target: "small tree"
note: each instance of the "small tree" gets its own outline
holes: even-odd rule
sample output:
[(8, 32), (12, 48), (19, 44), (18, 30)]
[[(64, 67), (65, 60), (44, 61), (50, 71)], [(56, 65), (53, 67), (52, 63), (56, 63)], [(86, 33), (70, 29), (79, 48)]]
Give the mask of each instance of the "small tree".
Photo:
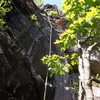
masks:
[[(94, 98), (92, 88), (92, 82), (90, 68), (90, 59), (91, 53), (95, 50), (100, 48), (100, 0), (63, 0), (64, 4), (63, 5), (63, 10), (62, 10), (65, 14), (68, 21), (68, 28), (64, 33), (63, 32), (59, 38), (60, 39), (56, 41), (55, 44), (60, 44), (61, 46), (61, 50), (65, 50), (73, 46), (77, 46), (78, 50), (77, 54), (72, 54), (71, 58), (71, 64), (73, 65), (77, 63), (77, 57), (78, 59), (78, 67), (80, 75), (79, 78), (79, 100), (94, 100)], [(49, 57), (42, 60), (45, 62), (43, 63), (51, 65), (52, 62), (47, 62), (48, 60), (50, 61), (51, 58)], [(53, 68), (52, 66), (51, 70)], [(58, 69), (60, 70), (62, 70), (62, 69)], [(78, 54), (78, 58), (77, 56)]]

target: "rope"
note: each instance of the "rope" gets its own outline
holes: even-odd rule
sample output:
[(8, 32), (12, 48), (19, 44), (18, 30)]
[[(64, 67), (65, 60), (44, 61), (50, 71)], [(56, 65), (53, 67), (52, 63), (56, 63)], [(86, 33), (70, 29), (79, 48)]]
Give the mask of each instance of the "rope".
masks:
[[(51, 55), (52, 47), (51, 49), (52, 39), (52, 25), (50, 20), (50, 16), (47, 14), (49, 16), (47, 16), (49, 24), (50, 24), (50, 35), (49, 48), (49, 57)], [(45, 84), (44, 95), (44, 99), (42, 100), (46, 100), (47, 88), (48, 76), (48, 72), (49, 64), (47, 67), (47, 71), (46, 75)]]

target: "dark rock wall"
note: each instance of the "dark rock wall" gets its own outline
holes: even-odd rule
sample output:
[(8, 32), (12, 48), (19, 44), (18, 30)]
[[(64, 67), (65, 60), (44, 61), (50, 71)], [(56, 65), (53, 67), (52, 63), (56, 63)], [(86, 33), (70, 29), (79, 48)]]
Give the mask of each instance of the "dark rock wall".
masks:
[[(0, 33), (0, 80), (0, 90), (1, 88), (0, 95), (0, 100), (12, 100), (10, 99), (17, 100), (43, 100), (44, 84), (44, 82), (47, 70), (47, 66), (42, 64), (41, 59), (43, 56), (49, 53), (49, 37), (51, 28), (47, 17), (43, 17), (40, 10), (39, 9), (34, 3), (32, 0), (12, 0), (12, 11), (9, 13), (8, 13), (6, 18), (7, 20), (8, 25), (10, 29), (10, 33), (8, 30), (8, 34), (10, 35), (4, 35), (4, 33)], [(58, 37), (58, 34), (62, 32), (63, 32), (62, 28), (57, 26), (53, 24), (51, 25), (54, 25), (52, 31), (53, 29), (52, 39), (52, 53), (63, 54), (63, 53), (58, 50), (59, 46), (57, 44), (56, 47), (53, 43)], [(52, 94), (54, 90), (48, 85), (48, 96), (49, 98)], [(35, 14), (37, 16), (37, 20), (33, 20), (29, 17), (33, 14)], [(49, 82), (52, 83), (53, 79), (52, 77), (52, 80), (49, 76)], [(39, 25), (35, 24), (38, 23), (39, 23)]]
[[(14, 6), (11, 14), (9, 14), (7, 18), (8, 20), (9, 25), (11, 29), (11, 31), (13, 34), (13, 35), (16, 39), (22, 48), (24, 48), (25, 51), (30, 61), (33, 65), (32, 65), (34, 69), (35, 69), (38, 74), (39, 74), (44, 78), (45, 78), (46, 70), (46, 66), (43, 65), (41, 61), (41, 58), (45, 55), (49, 53), (49, 39), (50, 29), (51, 29), (50, 25), (48, 21), (48, 18), (44, 17), (43, 18), (40, 12), (39, 14), (39, 9), (37, 8), (34, 3), (27, 0), (28, 1), (19, 0), (15, 2), (14, 0), (13, 4), (14, 2), (13, 6)], [(53, 29), (52, 39), (52, 53), (59, 53), (58, 49), (57, 51), (58, 46), (55, 46), (53, 43), (57, 38), (59, 33), (59, 30), (58, 32), (54, 30), (57, 28)], [(34, 11), (38, 19), (37, 18), (37, 22), (41, 25), (39, 26), (36, 25), (36, 20), (31, 20), (30, 17), (31, 14), (34, 14)], [(32, 8), (30, 8), (30, 7), (26, 5), (29, 4), (33, 4)], [(37, 14), (37, 9), (38, 9), (38, 13)], [(17, 4), (21, 3), (20, 4), (20, 5)], [(26, 11), (23, 10), (25, 9)]]
[(25, 54), (23, 49), (21, 49), (19, 45), (16, 43), (15, 39), (8, 36), (3, 33), (0, 33), (0, 100), (22, 100), (22, 97), (25, 100), (33, 100), (33, 99), (37, 100), (41, 100), (43, 91), (44, 83), (41, 77), (38, 78), (38, 75), (34, 74), (32, 74), (31, 65), (26, 55), (22, 55)]

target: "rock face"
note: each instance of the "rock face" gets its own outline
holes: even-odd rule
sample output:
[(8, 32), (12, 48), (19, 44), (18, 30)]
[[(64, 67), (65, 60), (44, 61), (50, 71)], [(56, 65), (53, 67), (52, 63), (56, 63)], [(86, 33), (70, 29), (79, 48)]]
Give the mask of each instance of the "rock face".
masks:
[(100, 50), (95, 52), (91, 55), (91, 73), (97, 75), (95, 74), (100, 74)]
[[(14, 1), (14, 11), (12, 11), (12, 13), (8, 15), (8, 19), (9, 25), (11, 29), (11, 31), (18, 42), (23, 49), (24, 47), (24, 49), (26, 53), (29, 58), (30, 62), (34, 65), (33, 66), (37, 73), (39, 73), (44, 79), (46, 71), (46, 66), (45, 68), (43, 64), (42, 64), (40, 59), (45, 55), (49, 53), (49, 37), (51, 26), (50, 28), (50, 23), (48, 22), (48, 18), (44, 17), (39, 13), (40, 11), (33, 2), (21, 0), (17, 0), (19, 1)], [(54, 46), (53, 42), (57, 39), (58, 35), (56, 34), (62, 33), (58, 31), (58, 32), (54, 30), (55, 26), (53, 29), (52, 40), (52, 53), (56, 53), (60, 52), (56, 49), (59, 47)], [(35, 20), (31, 20), (30, 16), (32, 15), (30, 14), (34, 14), (34, 12), (37, 17), (37, 21)], [(32, 8), (28, 5), (31, 5), (31, 3), (33, 8)], [(36, 25), (36, 23), (40, 24), (41, 25)]]
[[(0, 36), (0, 51), (1, 49), (0, 58), (0, 62), (4, 62), (2, 63), (0, 63), (1, 68), (0, 71), (1, 83), (4, 85), (1, 85), (0, 89), (2, 89), (2, 91), (0, 93), (0, 100), (16, 99), (17, 100), (43, 100), (44, 84), (44, 82), (47, 70), (47, 66), (42, 64), (41, 59), (43, 56), (49, 53), (49, 46), (50, 32), (51, 28), (50, 23), (47, 16), (42, 17), (41, 12), (44, 13), (46, 13), (41, 11), (40, 11), (38, 7), (34, 4), (33, 0), (12, 0), (12, 7), (13, 5), (12, 11), (6, 16), (8, 25), (10, 28), (9, 36), (7, 36), (3, 35), (3, 32)], [(58, 37), (58, 34), (62, 32), (63, 32), (62, 28), (59, 24), (58, 26), (52, 22), (53, 27), (52, 27), (52, 53), (60, 54), (63, 55), (63, 53), (58, 50), (59, 46), (55, 46), (53, 43)], [(33, 19), (33, 21), (30, 16), (33, 15), (31, 14), (35, 14), (37, 16), (37, 20)], [(52, 97), (49, 96), (51, 95), (50, 92), (48, 92), (48, 96), (47, 98), (48, 100)], [(53, 79), (50, 78), (50, 76), (48, 82), (49, 80), (52, 84)], [(48, 87), (49, 91), (50, 91), (52, 90), (53, 92), (53, 88)]]
[(42, 100), (41, 98), (42, 92), (40, 91), (44, 89), (40, 87), (44, 87), (44, 83), (41, 77), (38, 78), (38, 75), (34, 74), (32, 74), (31, 67), (31, 65), (27, 58), (24, 54), (24, 52), (16, 42), (15, 39), (5, 35), (2, 33), (0, 33), (0, 100), (22, 100), (22, 97), (25, 100), (33, 100), (33, 97), (36, 100)]
[[(49, 54), (49, 53), (50, 32), (52, 27), (52, 54), (55, 53), (61, 55), (65, 54), (63, 52), (59, 51), (59, 47), (58, 45), (54, 45), (53, 42), (57, 39), (59, 34), (62, 33), (65, 27), (66, 23), (65, 19), (51, 16), (45, 16), (43, 15), (47, 13), (43, 10), (46, 8), (41, 9), (41, 10), (37, 7), (33, 1), (34, 0), (12, 0), (12, 5), (13, 7), (11, 12), (6, 15), (7, 22), (10, 28), (10, 32), (8, 31), (9, 35), (5, 35), (2, 33), (0, 33), (0, 100), (43, 100), (44, 84), (44, 82), (47, 70), (47, 66), (42, 64), (41, 59), (44, 55)], [(49, 82), (48, 84), (48, 94), (47, 100), (52, 100), (55, 98), (53, 94), (55, 91), (53, 87), (50, 87)], [(37, 19), (31, 19), (31, 18), (32, 13), (36, 15)], [(50, 76), (48, 81), (52, 84), (53, 78), (51, 80)], [(51, 27), (50, 23), (51, 21), (52, 25)], [(51, 4), (50, 7), (52, 8)], [(69, 94), (68, 90), (67, 93)], [(71, 100), (73, 99), (68, 99)]]

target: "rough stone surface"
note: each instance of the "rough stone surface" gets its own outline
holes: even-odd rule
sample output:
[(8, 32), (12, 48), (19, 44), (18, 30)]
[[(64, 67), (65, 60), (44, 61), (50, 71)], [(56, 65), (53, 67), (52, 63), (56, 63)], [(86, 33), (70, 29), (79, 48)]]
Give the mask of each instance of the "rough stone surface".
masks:
[[(18, 43), (18, 51), (20, 51), (23, 56), (25, 56), (28, 61), (29, 61), (30, 65), (26, 65), (23, 61), (24, 65), (17, 67), (19, 65), (20, 60), (17, 61), (18, 58), (14, 59), (16, 64), (13, 63), (13, 66), (16, 66), (16, 68), (14, 72), (13, 71), (14, 77), (11, 73), (11, 80), (14, 82), (9, 83), (9, 81), (8, 80), (8, 84), (12, 84), (14, 86), (9, 86), (6, 88), (11, 89), (14, 91), (14, 97), (18, 96), (18, 99), (21, 100), (24, 98), (24, 100), (29, 100), (33, 99), (36, 100), (40, 99), (39, 100), (43, 99), (44, 86), (44, 82), (47, 70), (47, 66), (42, 64), (41, 59), (44, 55), (49, 54), (49, 48), (50, 30), (51, 30), (50, 23), (47, 17), (42, 17), (41, 12), (37, 7), (32, 0), (16, 0), (18, 1), (12, 0), (13, 2), (13, 8), (11, 12), (7, 16), (7, 21), (10, 28), (11, 36), (15, 39), (14, 41)], [(53, 26), (52, 31), (52, 54), (54, 53), (62, 55), (64, 54), (58, 50), (59, 46), (58, 45), (54, 45), (53, 42), (57, 39), (59, 34), (63, 32), (62, 28), (60, 25), (56, 26), (56, 23), (55, 25), (53, 21), (52, 24)], [(47, 99), (49, 100), (49, 99), (51, 100), (51, 97), (50, 97), (53, 93), (54, 90), (53, 87), (50, 87), (48, 82), (48, 90)], [(37, 16), (37, 20), (32, 19), (29, 17), (33, 14), (34, 14)], [(51, 80), (50, 76), (48, 81), (52, 84), (53, 78)], [(12, 55), (12, 56), (10, 59), (11, 65), (13, 61), (12, 60), (14, 55)], [(32, 91), (27, 93), (23, 91), (26, 91), (29, 86), (29, 90), (27, 91)], [(27, 66), (28, 72), (24, 67)], [(29, 85), (27, 85), (27, 83), (29, 80)], [(19, 57), (17, 53), (15, 57), (17, 56)], [(28, 97), (23, 97), (26, 96), (29, 95)], [(31, 83), (33, 84), (31, 87)], [(19, 92), (20, 90), (21, 92), (21, 93)], [(32, 98), (31, 96), (32, 94)], [(52, 92), (49, 92), (50, 91)]]
[[(14, 5), (14, 8), (17, 8), (18, 12), (12, 12), (12, 14), (8, 15), (8, 19), (9, 25), (11, 29), (11, 31), (18, 42), (28, 55), (30, 61), (33, 65), (33, 67), (36, 71), (38, 74), (42, 75), (43, 79), (45, 77), (46, 71), (46, 66), (43, 65), (41, 61), (41, 58), (45, 55), (49, 53), (49, 41), (50, 29), (51, 29), (49, 21), (48, 23), (48, 18), (44, 17), (42, 17), (36, 21), (37, 20), (34, 20), (32, 21), (29, 16), (31, 16), (28, 14), (33, 13), (34, 15), (34, 11), (36, 13), (38, 8), (37, 7), (33, 9), (30, 9), (30, 8), (26, 6), (25, 5), (25, 8), (23, 4), (27, 4), (26, 3), (26, 1), (19, 1), (21, 0), (17, 1), (16, 0), (15, 4), (20, 3), (22, 4), (20, 4), (23, 8), (22, 8), (18, 5)], [(55, 46), (53, 43), (57, 38), (59, 33), (64, 32), (60, 26), (54, 26), (53, 28), (52, 41), (52, 53), (57, 53), (58, 55), (59, 51), (57, 50), (58, 46)], [(41, 17), (40, 16), (40, 14), (36, 14), (37, 18)], [(37, 26), (36, 23), (39, 23), (40, 25), (41, 26)], [(33, 2), (30, 2), (27, 0), (27, 3), (31, 3), (30, 4)], [(27, 13), (24, 13), (26, 12), (22, 10), (25, 9)], [(57, 32), (56, 29), (59, 29)], [(41, 21), (42, 19), (43, 23)], [(21, 12), (18, 11), (20, 10)], [(18, 8), (19, 7), (21, 8)], [(29, 11), (31, 12), (28, 12)], [(60, 32), (59, 31), (60, 29)]]
[[(47, 70), (47, 66), (42, 64), (41, 59), (43, 56), (49, 53), (49, 42), (50, 36), (49, 38), (51, 28), (50, 23), (47, 16), (45, 16), (41, 15), (46, 13), (42, 10), (41, 10), (34, 4), (33, 0), (11, 0), (13, 1), (12, 5), (13, 5), (12, 11), (7, 15), (7, 21), (10, 28), (9, 36), (7, 36), (2, 33), (0, 33), (0, 100), (43, 100), (44, 84), (44, 82)], [(59, 51), (59, 45), (54, 45), (53, 43), (58, 37), (58, 35), (62, 33), (66, 27), (63, 25), (66, 25), (66, 22), (64, 18), (61, 18), (50, 16), (50, 20), (51, 20), (53, 33), (52, 36), (52, 54), (55, 53), (61, 55), (65, 54), (63, 52)], [(47, 94), (47, 100), (53, 100), (54, 95), (56, 87), (50, 86), (50, 83), (52, 86), (52, 81), (55, 79), (49, 77), (48, 89)], [(100, 62), (98, 63), (98, 59), (100, 60), (100, 58), (97, 58), (95, 60), (91, 58), (91, 65), (96, 66), (95, 68), (97, 71), (92, 70), (95, 74), (100, 72), (98, 72), (100, 67)], [(33, 14), (37, 15), (37, 20), (33, 19), (33, 20), (29, 17)], [(68, 95), (66, 96), (70, 96), (72, 91), (67, 91)], [(98, 69), (96, 68), (98, 65)], [(70, 100), (73, 98), (69, 97), (68, 98), (72, 98)], [(96, 54), (99, 55), (100, 55), (100, 54)]]
[(5, 35), (4, 33), (0, 33), (0, 100), (22, 100), (22, 97), (25, 100), (34, 100), (32, 99), (38, 100), (42, 100), (41, 98), (43, 94), (42, 95), (43, 91), (44, 83), (42, 79), (42, 78), (35, 74), (32, 74), (31, 65), (25, 54), (23, 49), (21, 49), (19, 45), (16, 43), (15, 39)]

